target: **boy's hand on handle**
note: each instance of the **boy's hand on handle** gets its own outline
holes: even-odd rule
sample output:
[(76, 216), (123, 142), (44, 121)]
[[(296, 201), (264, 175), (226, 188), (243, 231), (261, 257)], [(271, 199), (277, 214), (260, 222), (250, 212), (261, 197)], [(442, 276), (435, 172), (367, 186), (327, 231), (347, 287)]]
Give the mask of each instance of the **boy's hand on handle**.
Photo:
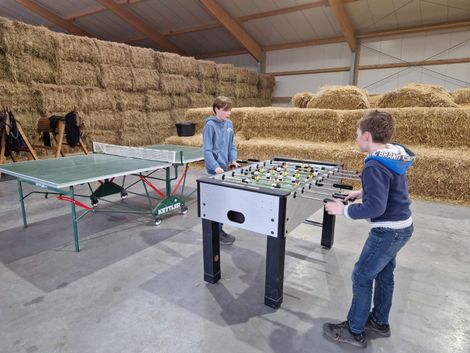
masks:
[(239, 168), (240, 166), (239, 162), (238, 164), (237, 161), (232, 161), (230, 164), (230, 168), (233, 169)]
[(220, 167), (218, 167), (215, 169), (215, 173), (218, 174), (224, 173), (224, 169)]
[(345, 206), (343, 202), (340, 200), (335, 200), (333, 201), (327, 202), (325, 205), (325, 209), (329, 215), (341, 215), (343, 214), (343, 210)]
[(362, 188), (361, 190), (355, 191), (349, 193), (344, 200), (347, 201), (355, 201), (357, 199), (361, 199), (362, 197)]

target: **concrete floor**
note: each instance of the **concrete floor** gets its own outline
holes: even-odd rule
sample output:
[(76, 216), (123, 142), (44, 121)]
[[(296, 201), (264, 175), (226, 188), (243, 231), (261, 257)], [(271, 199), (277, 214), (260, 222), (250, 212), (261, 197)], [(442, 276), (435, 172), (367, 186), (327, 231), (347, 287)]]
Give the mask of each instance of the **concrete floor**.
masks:
[[(38, 195), (30, 197), (26, 204), (30, 225), (26, 230), (22, 227), (16, 180), (0, 181), (0, 353), (25, 352), (130, 353), (179, 352), (328, 352), (361, 351), (357, 348), (331, 343), (322, 336), (321, 327), (325, 321), (343, 321), (351, 300), (351, 272), (367, 234), (367, 222), (337, 219), (335, 247), (327, 252), (319, 246), (320, 228), (302, 224), (287, 239), (283, 305), (278, 311), (263, 305), (266, 240), (264, 236), (235, 228), (227, 228), (238, 238), (233, 246), (221, 248), (222, 279), (216, 286), (203, 282), (201, 225), (194, 196), (189, 202), (189, 214), (167, 217), (160, 226), (154, 226), (150, 218), (133, 215), (112, 215), (100, 214), (86, 217), (79, 225), (82, 252), (74, 253), (69, 205), (52, 199), (46, 200)], [(392, 336), (388, 338), (372, 337), (365, 352), (409, 352), (468, 353), (470, 349), (470, 208), (429, 202), (413, 202), (415, 235), (399, 255), (396, 273), (396, 288), (391, 317)], [(203, 172), (195, 169), (190, 176), (189, 185), (194, 187), (196, 177)], [(321, 221), (321, 210), (310, 218)], [(142, 203), (137, 197), (130, 197), (127, 202)]]

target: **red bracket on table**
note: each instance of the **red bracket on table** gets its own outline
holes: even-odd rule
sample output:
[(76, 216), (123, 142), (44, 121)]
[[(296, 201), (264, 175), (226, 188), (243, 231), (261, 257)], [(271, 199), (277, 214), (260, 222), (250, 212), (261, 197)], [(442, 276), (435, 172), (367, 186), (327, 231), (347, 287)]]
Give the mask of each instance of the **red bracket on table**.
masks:
[(185, 178), (188, 170), (189, 168), (189, 164), (186, 164), (186, 167), (184, 172), (172, 192), (172, 195), (174, 195), (176, 194), (181, 183)]
[(165, 195), (150, 182), (144, 177), (145, 176), (140, 175), (140, 179), (144, 182), (150, 187), (158, 194), (163, 198), (165, 198)]
[(91, 212), (92, 208), (70, 197), (62, 195), (55, 197), (59, 200), (61, 200), (69, 202), (75, 204), (75, 205)]

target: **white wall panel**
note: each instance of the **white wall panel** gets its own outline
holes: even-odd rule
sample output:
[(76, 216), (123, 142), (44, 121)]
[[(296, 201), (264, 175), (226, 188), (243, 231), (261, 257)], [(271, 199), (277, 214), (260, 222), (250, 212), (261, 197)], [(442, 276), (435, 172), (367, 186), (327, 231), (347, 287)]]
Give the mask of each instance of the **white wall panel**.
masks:
[(220, 64), (232, 64), (238, 67), (242, 67), (250, 69), (256, 71), (258, 71), (258, 65), (257, 61), (250, 55), (248, 54), (244, 54), (242, 55), (228, 56), (203, 59), (206, 60), (210, 60)]
[(307, 91), (310, 92), (316, 92), (324, 85), (348, 85), (350, 77), (350, 72), (340, 72), (336, 73), (328, 73), (304, 75), (282, 76), (276, 76), (276, 84), (274, 88), (273, 95), (275, 97), (290, 97), (299, 92)]
[(318, 69), (336, 67), (351, 66), (351, 51), (346, 43), (331, 44), (288, 49), (272, 51), (267, 52), (266, 59), (266, 72), (277, 72)]

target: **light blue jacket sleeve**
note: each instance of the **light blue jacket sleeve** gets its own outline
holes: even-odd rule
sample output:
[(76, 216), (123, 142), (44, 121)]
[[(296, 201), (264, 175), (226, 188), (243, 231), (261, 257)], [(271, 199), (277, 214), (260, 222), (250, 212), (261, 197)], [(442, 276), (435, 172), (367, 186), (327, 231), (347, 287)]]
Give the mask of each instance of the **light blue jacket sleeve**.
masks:
[(234, 133), (233, 124), (231, 124), (232, 132), (230, 137), (229, 146), (229, 154), (228, 152), (229, 159), (228, 161), (229, 165), (232, 161), (236, 161), (237, 159), (237, 149), (236, 145), (234, 141)]
[(213, 151), (213, 143), (214, 129), (212, 125), (208, 123), (206, 123), (203, 133), (203, 144), (204, 156), (206, 167), (208, 170), (213, 171), (217, 168), (219, 167), (219, 166), (214, 156)]

